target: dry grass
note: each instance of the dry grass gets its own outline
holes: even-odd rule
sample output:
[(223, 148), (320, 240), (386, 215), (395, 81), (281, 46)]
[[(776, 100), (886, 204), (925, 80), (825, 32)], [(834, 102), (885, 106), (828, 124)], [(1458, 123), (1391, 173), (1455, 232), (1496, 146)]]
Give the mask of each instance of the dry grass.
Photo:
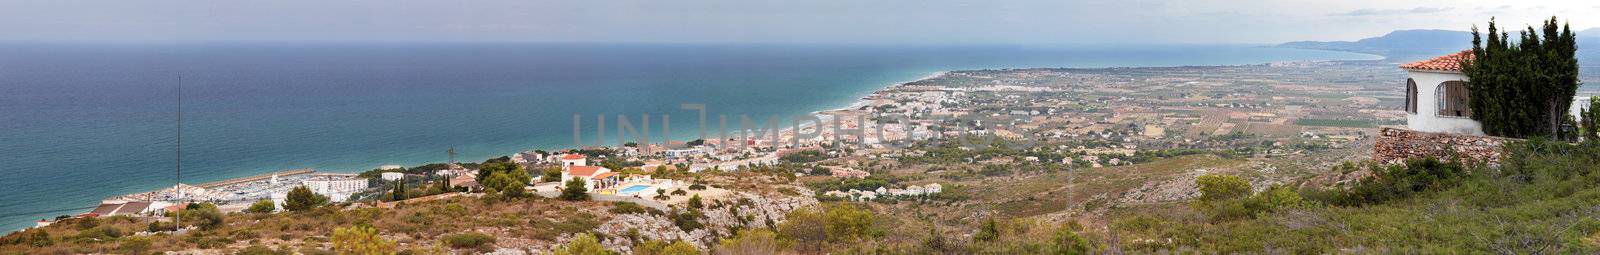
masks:
[[(443, 200), (401, 205), (393, 209), (359, 208), (340, 210), (328, 207), (306, 212), (262, 215), (238, 213), (225, 215), (225, 226), (206, 231), (195, 230), (179, 235), (157, 234), (148, 236), (152, 244), (148, 252), (184, 250), (209, 250), (228, 254), (253, 244), (293, 251), (314, 252), (325, 249), (329, 236), (335, 228), (363, 225), (372, 225), (386, 238), (398, 242), (400, 250), (434, 248), (444, 235), (452, 233), (479, 232), (496, 236), (501, 244), (516, 244), (520, 246), (549, 245), (557, 235), (589, 231), (609, 219), (608, 204), (601, 202), (554, 202), (538, 198), (503, 200), (469, 197), (459, 197)], [(76, 226), (77, 220), (70, 220), (37, 231), (46, 231), (55, 241), (54, 245), (39, 247), (23, 245), (0, 245), (4, 253), (37, 254), (132, 253), (118, 248), (122, 238), (94, 241), (68, 240), (87, 231)], [(100, 225), (120, 229), (127, 234), (147, 230), (145, 220), (118, 217), (100, 221)]]

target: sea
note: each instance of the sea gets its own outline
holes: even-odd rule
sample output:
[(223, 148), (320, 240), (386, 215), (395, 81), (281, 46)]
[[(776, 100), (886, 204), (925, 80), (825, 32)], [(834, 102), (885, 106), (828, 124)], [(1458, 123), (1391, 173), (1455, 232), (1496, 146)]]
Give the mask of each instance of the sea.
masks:
[[(586, 145), (593, 145), (596, 118), (607, 118), (608, 144), (614, 144), (618, 114), (642, 129), (642, 115), (650, 115), (653, 142), (669, 137), (679, 141), (698, 138), (699, 110), (684, 110), (683, 104), (703, 104), (713, 129), (718, 115), (789, 116), (845, 107), (875, 90), (948, 70), (1054, 67), (1132, 67), (1255, 64), (1280, 61), (1381, 59), (1375, 55), (1243, 45), (912, 45), (768, 44), (521, 43), (170, 42), (152, 43), (39, 43), (0, 43), (0, 230), (11, 231), (31, 226), (35, 220), (86, 212), (105, 197), (171, 187), (177, 180), (180, 89), (182, 101), (182, 182), (192, 184), (301, 168), (327, 172), (358, 172), (389, 164), (409, 166), (446, 161), (452, 147), (461, 161), (477, 161), (533, 149), (553, 150), (581, 146), (574, 142), (575, 115)], [(662, 130), (662, 115), (670, 115), (670, 134)]]

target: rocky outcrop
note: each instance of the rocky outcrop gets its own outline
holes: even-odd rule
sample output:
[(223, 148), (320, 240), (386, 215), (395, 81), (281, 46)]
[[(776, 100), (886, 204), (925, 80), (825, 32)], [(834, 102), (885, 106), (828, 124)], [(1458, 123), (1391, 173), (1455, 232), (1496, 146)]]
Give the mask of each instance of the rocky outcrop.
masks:
[(1123, 192), (1115, 202), (1123, 205), (1146, 204), (1163, 203), (1187, 200), (1198, 196), (1198, 187), (1195, 181), (1197, 177), (1214, 169), (1197, 169), (1165, 180), (1145, 182), (1142, 186)]
[(1407, 159), (1428, 157), (1443, 158), (1454, 158), (1458, 157), (1492, 165), (1498, 165), (1504, 153), (1503, 147), (1506, 142), (1516, 140), (1508, 138), (1459, 134), (1421, 132), (1401, 128), (1383, 127), (1374, 146), (1373, 159), (1382, 164), (1389, 164), (1402, 163)]
[[(628, 236), (635, 235), (641, 240), (660, 240), (669, 242), (677, 240), (687, 241), (705, 251), (720, 238), (727, 237), (729, 228), (764, 228), (781, 223), (788, 212), (819, 203), (815, 198), (802, 196), (790, 197), (769, 197), (747, 193), (739, 193), (732, 199), (706, 201), (707, 208), (700, 211), (705, 215), (700, 220), (704, 227), (690, 231), (684, 231), (674, 224), (668, 216), (643, 213), (635, 214), (616, 215), (609, 221), (598, 227), (595, 232), (607, 237), (602, 243), (607, 249), (625, 253), (630, 252), (635, 243)], [(564, 237), (560, 242), (564, 242), (572, 237)], [(810, 194), (809, 190), (801, 194)]]

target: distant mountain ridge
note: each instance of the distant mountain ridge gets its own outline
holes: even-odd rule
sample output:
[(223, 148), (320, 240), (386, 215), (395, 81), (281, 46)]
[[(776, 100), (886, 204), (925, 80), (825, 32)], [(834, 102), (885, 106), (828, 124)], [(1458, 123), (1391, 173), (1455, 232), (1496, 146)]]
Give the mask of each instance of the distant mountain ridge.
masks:
[(1279, 47), (1357, 52), (1387, 56), (1393, 58), (1410, 58), (1416, 56), (1425, 56), (1440, 55), (1465, 49), (1469, 49), (1471, 45), (1471, 32), (1463, 31), (1428, 29), (1418, 29), (1416, 30), (1399, 30), (1391, 32), (1382, 36), (1362, 39), (1355, 41), (1302, 41), (1283, 43)]
[[(1429, 58), (1471, 48), (1472, 35), (1467, 31), (1428, 29), (1415, 29), (1413, 30), (1397, 30), (1382, 36), (1362, 39), (1355, 41), (1301, 41), (1282, 43), (1278, 47), (1355, 52), (1387, 56), (1389, 61), (1405, 62)], [(1588, 66), (1600, 65), (1600, 27), (1578, 31), (1578, 57), (1580, 65)]]

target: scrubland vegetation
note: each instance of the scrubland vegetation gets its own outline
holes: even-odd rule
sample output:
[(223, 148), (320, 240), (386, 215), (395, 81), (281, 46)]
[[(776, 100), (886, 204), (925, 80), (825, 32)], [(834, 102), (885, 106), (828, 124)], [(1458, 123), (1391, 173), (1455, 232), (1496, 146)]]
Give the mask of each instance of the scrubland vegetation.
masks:
[[(1600, 253), (1600, 145), (1533, 140), (1508, 144), (1504, 161), (1494, 166), (1450, 159), (1419, 159), (1394, 165), (1350, 161), (1316, 173), (1365, 176), (1356, 181), (1313, 185), (1303, 179), (1265, 184), (1254, 174), (1223, 171), (1207, 172), (1191, 179), (1197, 197), (1165, 203), (1129, 203), (1094, 195), (1123, 193), (1161, 177), (1182, 175), (1194, 169), (1226, 169), (1247, 163), (1228, 154), (1189, 150), (1147, 154), (1149, 163), (1077, 171), (1058, 165), (1002, 160), (1034, 152), (1004, 149), (949, 151), (947, 155), (981, 160), (944, 159), (938, 155), (915, 158), (933, 163), (836, 162), (831, 159), (736, 171), (678, 175), (700, 187), (733, 188), (766, 194), (798, 193), (794, 189), (871, 189), (937, 181), (948, 184), (941, 196), (910, 200), (854, 202), (830, 201), (786, 213), (785, 221), (749, 229), (714, 229), (724, 234), (714, 242), (697, 244), (681, 240), (645, 240), (636, 235), (606, 236), (594, 231), (612, 217), (625, 214), (660, 215), (682, 230), (706, 229), (704, 210), (730, 203), (693, 197), (679, 208), (659, 210), (628, 202), (568, 201), (500, 192), (397, 205), (392, 208), (329, 206), (324, 198), (297, 192), (281, 213), (264, 204), (244, 213), (222, 213), (209, 204), (196, 204), (182, 211), (187, 233), (171, 234), (171, 222), (121, 217), (66, 219), (50, 227), (26, 230), (0, 238), (0, 249), (6, 254), (71, 254), (94, 253), (143, 254), (198, 248), (238, 254), (407, 254), (478, 253), (538, 243), (558, 254), (614, 254), (602, 243), (619, 238), (631, 239), (634, 254), (1084, 254), (1117, 251), (1136, 253), (1191, 251), (1233, 253)], [(794, 177), (822, 163), (872, 170), (876, 174), (868, 178)]]

